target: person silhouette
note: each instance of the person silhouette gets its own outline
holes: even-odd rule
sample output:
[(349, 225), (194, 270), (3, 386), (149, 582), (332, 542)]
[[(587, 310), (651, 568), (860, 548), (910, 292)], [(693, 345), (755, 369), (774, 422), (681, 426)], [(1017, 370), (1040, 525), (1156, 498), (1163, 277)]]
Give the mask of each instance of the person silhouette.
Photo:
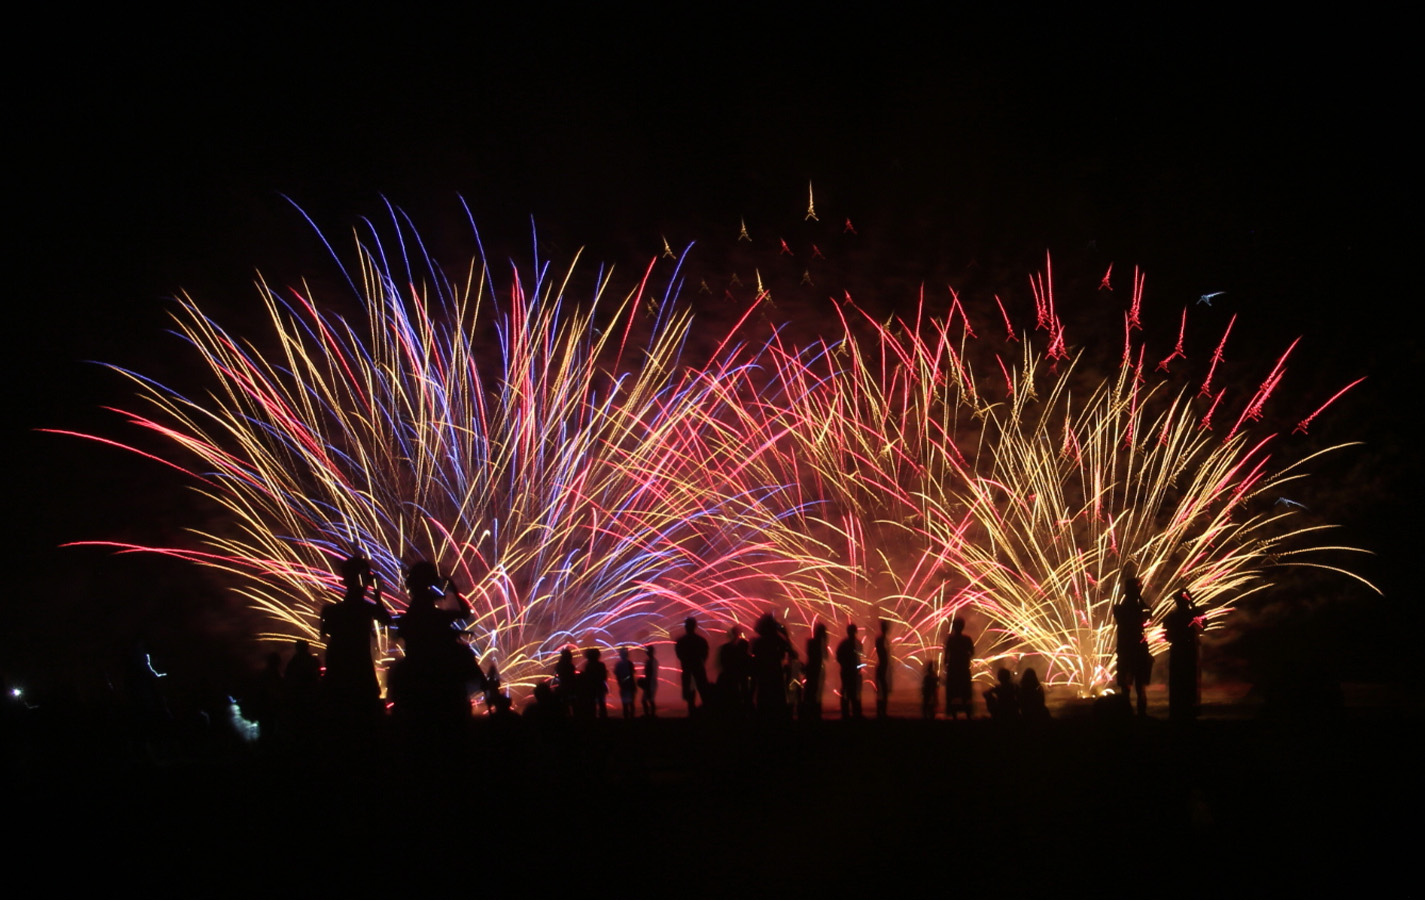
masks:
[(1122, 597), (1112, 610), (1116, 626), (1116, 679), (1120, 692), (1126, 700), (1132, 688), (1137, 687), (1137, 715), (1147, 716), (1146, 689), (1151, 677), (1152, 657), (1146, 640), (1145, 629), (1152, 615), (1143, 598), (1141, 582), (1137, 576), (1136, 564), (1130, 560), (1124, 567)]
[[(470, 715), (469, 694), (470, 684), (483, 688), (484, 677), (475, 656), (464, 642), (457, 623), (473, 611), (449, 577), (442, 577), (433, 563), (419, 560), (410, 567), (406, 580), (408, 603), (406, 610), (397, 623), (397, 633), (404, 646), (404, 657), (392, 674), (394, 710), (401, 715), (428, 722), (442, 721), (452, 724)], [(454, 602), (455, 609), (445, 608), (438, 604)]]
[(826, 625), (818, 621), (814, 624), (812, 635), (808, 640), (806, 647), (806, 659), (804, 667), (805, 684), (803, 694), (803, 710), (801, 715), (803, 719), (820, 719), (822, 714), (823, 689), (825, 680), (825, 666), (829, 653), (829, 642)]
[(848, 624), (845, 638), (837, 647), (836, 656), (840, 671), (841, 693), (840, 702), (842, 718), (862, 718), (861, 693), (862, 689), (862, 676), (861, 647), (857, 636), (857, 625)]
[(284, 679), (289, 695), (298, 698), (305, 705), (309, 705), (315, 697), (319, 687), (321, 676), (321, 660), (313, 653), (307, 640), (297, 638), (293, 643), (293, 654), (285, 668)]
[(502, 690), (502, 680), (496, 663), (492, 660), (484, 676), (484, 686), (483, 691), (487, 714), (493, 714), (498, 710), (500, 698), (506, 697)]
[(601, 660), (601, 651), (597, 648), (589, 648), (584, 651), (585, 665), (579, 676), (580, 705), (583, 717), (604, 719), (608, 718), (607, 699), (608, 688), (607, 684), (608, 672), (607, 666)]
[(622, 719), (634, 719), (636, 695), (637, 691), (635, 666), (630, 656), (629, 648), (625, 645), (620, 647), (618, 651), (619, 658), (614, 667), (614, 677), (619, 689)]
[(727, 641), (720, 646), (718, 655), (719, 671), (717, 682), (718, 695), (724, 715), (747, 715), (752, 711), (751, 659), (749, 643), (738, 625), (732, 625), (727, 632)]
[(935, 661), (927, 660), (922, 680), (921, 695), (922, 702), (921, 709), (923, 718), (927, 720), (935, 719), (938, 703), (938, 686), (939, 678)]
[(948, 718), (953, 718), (962, 708), (968, 720), (973, 717), (973, 699), (971, 666), (974, 650), (973, 640), (965, 633), (966, 621), (957, 615), (952, 621), (951, 629), (946, 639), (944, 653), (944, 673), (946, 689), (945, 711)]
[(687, 704), (689, 716), (693, 715), (697, 699), (701, 697), (701, 703), (705, 706), (708, 700), (709, 686), (706, 670), (709, 648), (707, 640), (697, 633), (697, 620), (693, 617), (688, 617), (685, 621), (685, 634), (675, 642), (675, 654), (681, 666), (682, 695)]
[(645, 717), (656, 717), (656, 697), (659, 679), (659, 661), (656, 654), (656, 648), (652, 643), (645, 647), (646, 659), (644, 667), (644, 673), (640, 683), (642, 690), (642, 704)]
[(985, 704), (990, 717), (995, 720), (1005, 721), (1018, 720), (1021, 712), (1018, 688), (1013, 681), (1013, 673), (1007, 668), (1001, 667), (997, 673), (998, 683), (985, 691)]
[(757, 636), (751, 646), (751, 659), (757, 716), (762, 721), (779, 721), (788, 718), (786, 675), (784, 665), (791, 648), (783, 627), (770, 611), (761, 616), (754, 627)]
[(804, 707), (803, 691), (805, 687), (805, 679), (803, 665), (799, 655), (793, 646), (789, 642), (787, 662), (784, 667), (784, 677), (785, 693), (789, 719), (793, 715), (800, 715)]
[[(330, 710), (340, 718), (351, 720), (368, 719), (380, 715), (380, 693), (372, 656), (373, 623), (390, 626), (393, 620), (382, 601), (380, 581), (372, 574), (370, 560), (356, 554), (343, 561), (340, 570), (344, 592), (342, 601), (325, 605), (320, 613), (320, 632), (327, 641), (326, 668), (322, 678), (322, 692)], [(372, 591), (373, 601), (366, 600), (367, 589)]]
[(876, 701), (876, 719), (885, 719), (888, 714), (888, 703), (891, 690), (891, 672), (892, 658), (889, 646), (889, 622), (882, 618), (879, 622), (879, 633), (875, 641), (876, 663), (875, 669)]
[(1191, 721), (1197, 717), (1199, 698), (1199, 655), (1198, 636), (1203, 624), (1202, 614), (1196, 607), (1188, 590), (1183, 588), (1174, 597), (1175, 606), (1163, 619), (1166, 636), (1170, 644), (1169, 667), (1169, 718), (1174, 721)]
[(574, 662), (571, 647), (563, 647), (555, 666), (555, 683), (552, 689), (562, 716), (571, 714), (575, 707), (577, 692), (577, 668)]
[(535, 685), (530, 701), (525, 706), (524, 717), (535, 722), (546, 723), (556, 721), (563, 718), (567, 715), (567, 711), (557, 698), (552, 679), (547, 678)]
[(285, 667), (283, 679), (284, 693), (279, 729), (292, 736), (307, 737), (311, 735), (320, 697), (321, 685), (321, 660), (311, 651), (309, 641), (297, 638), (293, 643), (293, 652)]

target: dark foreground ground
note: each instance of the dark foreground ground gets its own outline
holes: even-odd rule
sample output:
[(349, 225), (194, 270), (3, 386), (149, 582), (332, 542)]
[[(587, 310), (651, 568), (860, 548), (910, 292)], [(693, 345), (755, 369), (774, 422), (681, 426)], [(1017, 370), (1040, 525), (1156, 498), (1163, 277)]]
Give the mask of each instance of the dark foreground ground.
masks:
[(1015, 897), (1057, 893), (1216, 896), (1289, 888), (1416, 888), (1397, 879), (1414, 868), (1421, 796), (1415, 717), (1347, 712), (1325, 717), (1210, 719), (1191, 726), (1066, 714), (1039, 726), (898, 719), (769, 728), (683, 718), (592, 723), (475, 720), (468, 732), (447, 743), (387, 729), (361, 740), (319, 732), (279, 747), (251, 748), (219, 735), (145, 743), (120, 727), (82, 722), (6, 722), (5, 855), (12, 869), (78, 886), (130, 888), (150, 893), (249, 894), (337, 887), (458, 890), (474, 896), (817, 896), (958, 893)]

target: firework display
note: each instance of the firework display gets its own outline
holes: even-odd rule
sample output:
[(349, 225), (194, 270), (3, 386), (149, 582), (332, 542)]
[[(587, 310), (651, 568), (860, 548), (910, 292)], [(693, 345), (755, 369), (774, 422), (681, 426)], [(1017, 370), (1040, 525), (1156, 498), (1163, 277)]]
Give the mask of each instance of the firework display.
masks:
[[(575, 299), (576, 264), (557, 277), (537, 259), (531, 276), (496, 277), (481, 256), (457, 279), (428, 259), (412, 233), (387, 249), (374, 232), (358, 243), (352, 285), (362, 311), (351, 320), (322, 309), (307, 290), (283, 292), (258, 284), (276, 339), (248, 344), (183, 297), (176, 324), (217, 382), (210, 396), (192, 399), (128, 370), (148, 408), (127, 418), (172, 443), (165, 458), (232, 515), (234, 532), (198, 535), (202, 548), (151, 548), (241, 575), (245, 596), (276, 623), (267, 638), (302, 636), (317, 642), (320, 607), (341, 594), (333, 572), (346, 555), (366, 554), (398, 610), (403, 567), (426, 558), (451, 575), (475, 610), (465, 629), (482, 662), (495, 661), (507, 685), (528, 686), (547, 673), (560, 648), (663, 640), (692, 612), (716, 630), (772, 610), (793, 625), (892, 620), (897, 660), (917, 670), (938, 655), (952, 616), (971, 612), (987, 630), (976, 651), (983, 665), (1034, 658), (1044, 680), (1090, 695), (1113, 681), (1113, 607), (1125, 563), (1134, 561), (1162, 620), (1174, 590), (1188, 589), (1213, 624), (1243, 598), (1268, 586), (1276, 565), (1330, 565), (1316, 534), (1278, 494), (1310, 458), (1281, 460), (1272, 435), (1252, 431), (1282, 377), (1285, 353), (1253, 393), (1235, 398), (1211, 382), (1228, 336), (1223, 335), (1202, 385), (1179, 384), (1170, 364), (1184, 355), (1183, 336), (1157, 368), (1136, 334), (1144, 290), (1138, 273), (1124, 327), (1122, 363), (1098, 377), (1067, 338), (1048, 265), (1031, 279), (1037, 330), (1019, 336), (998, 296), (990, 321), (1006, 325), (1002, 342), (978, 335), (953, 291), (948, 314), (877, 321), (846, 297), (834, 333), (802, 347), (748, 325), (764, 293), (744, 307), (727, 335), (689, 350), (693, 313), (678, 300), (679, 259), (655, 261), (626, 293), (601, 269), (586, 299)], [(1165, 647), (1157, 624), (1148, 633), (1155, 653)]]
[[(1273, 569), (1311, 565), (1358, 577), (1328, 562), (1334, 553), (1359, 551), (1314, 542), (1328, 526), (1300, 524), (1301, 505), (1283, 498), (1283, 486), (1304, 476), (1304, 465), (1335, 446), (1283, 464), (1272, 459), (1273, 434), (1249, 433), (1278, 384), (1292, 344), (1230, 419), (1211, 380), (1228, 335), (1219, 340), (1201, 388), (1175, 382), (1168, 363), (1184, 354), (1181, 328), (1174, 352), (1151, 372), (1144, 369), (1145, 345), (1134, 340), (1144, 288), (1140, 273), (1125, 322), (1123, 360), (1107, 378), (1083, 372), (1082, 350), (1070, 354), (1047, 263), (1031, 280), (1042, 342), (1005, 335), (1011, 359), (982, 347), (956, 295), (946, 317), (878, 322), (846, 300), (839, 341), (780, 356), (780, 381), (792, 387), (786, 406), (768, 413), (783, 419), (794, 443), (774, 473), (785, 481), (796, 467), (805, 490), (822, 499), (821, 516), (800, 526), (807, 531), (829, 528), (844, 547), (845, 603), (862, 621), (883, 617), (899, 623), (898, 658), (911, 665), (939, 658), (949, 620), (970, 613), (988, 630), (976, 650), (985, 668), (1036, 666), (1044, 680), (1089, 696), (1112, 684), (1115, 673), (1113, 605), (1121, 596), (1124, 566), (1132, 560), (1156, 599), (1148, 642), (1154, 655), (1167, 649), (1160, 624), (1177, 590), (1189, 590), (1212, 627), (1241, 600), (1270, 586)], [(976, 373), (974, 357), (991, 359), (989, 377)]]
[[(349, 553), (368, 556), (390, 603), (403, 608), (403, 569), (425, 558), (451, 577), (475, 610), (465, 630), (482, 663), (496, 662), (507, 686), (531, 685), (563, 646), (658, 640), (692, 611), (725, 625), (775, 584), (789, 600), (819, 596), (814, 575), (821, 564), (785, 522), (790, 507), (777, 485), (748, 485), (735, 475), (742, 442), (717, 422), (746, 361), (735, 351), (716, 353), (707, 368), (682, 362), (690, 315), (666, 298), (648, 300), (649, 272), (630, 294), (610, 302), (608, 273), (599, 272), (591, 301), (578, 307), (563, 294), (573, 270), (557, 284), (541, 266), (531, 284), (512, 274), (507, 297), (496, 298), (490, 269), (477, 260), (458, 286), (429, 264), (422, 278), (393, 279), (375, 246), (358, 249), (364, 322), (320, 311), (304, 293), (259, 287), (276, 336), (276, 348), (262, 355), (207, 317), (189, 297), (180, 298), (177, 327), (215, 375), (218, 387), (209, 398), (194, 400), (128, 371), (154, 412), (127, 414), (132, 423), (173, 440), (173, 460), (238, 523), (235, 534), (198, 534), (204, 548), (152, 548), (241, 575), (246, 597), (277, 624), (268, 638), (305, 637), (320, 647), (319, 610), (340, 595), (334, 571)], [(387, 653), (400, 650), (382, 635)]]

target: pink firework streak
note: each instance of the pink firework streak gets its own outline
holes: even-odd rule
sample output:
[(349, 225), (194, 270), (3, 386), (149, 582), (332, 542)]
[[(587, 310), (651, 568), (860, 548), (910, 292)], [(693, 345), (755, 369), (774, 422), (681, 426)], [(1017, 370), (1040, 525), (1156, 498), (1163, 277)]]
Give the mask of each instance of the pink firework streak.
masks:
[[(807, 500), (802, 528), (835, 550), (843, 582), (829, 586), (850, 618), (866, 623), (882, 617), (898, 623), (898, 657), (912, 667), (937, 657), (947, 622), (954, 614), (973, 616), (992, 640), (984, 649), (984, 673), (1000, 664), (1037, 666), (1048, 680), (1090, 696), (1112, 683), (1115, 667), (1112, 613), (1123, 567), (1131, 559), (1155, 597), (1154, 620), (1160, 623), (1177, 588), (1189, 588), (1214, 626), (1246, 597), (1270, 587), (1273, 569), (1286, 565), (1317, 566), (1355, 576), (1320, 559), (1343, 549), (1313, 546), (1316, 527), (1293, 525), (1292, 510), (1274, 506), (1274, 488), (1301, 475), (1302, 460), (1282, 462), (1270, 452), (1275, 434), (1243, 435), (1282, 383), (1289, 347), (1253, 393), (1242, 398), (1237, 423), (1224, 440), (1205, 427), (1228, 390), (1198, 400), (1187, 383), (1147, 372), (1148, 341), (1131, 340), (1144, 291), (1137, 271), (1131, 311), (1126, 311), (1124, 362), (1111, 377), (1095, 379), (1081, 352), (1070, 359), (1048, 265), (1030, 278), (1037, 323), (1049, 335), (1041, 349), (1024, 348), (1019, 366), (1006, 365), (1007, 341), (976, 341), (964, 326), (951, 333), (951, 323), (968, 319), (957, 294), (944, 321), (925, 317), (920, 303), (914, 320), (876, 321), (847, 299), (841, 337), (803, 349), (776, 347), (784, 395), (758, 411), (768, 426), (790, 437), (785, 454), (758, 457), (769, 481), (797, 482)], [(999, 378), (981, 381), (969, 359), (992, 358)], [(1171, 356), (1184, 359), (1185, 310)], [(1208, 386), (1226, 342), (1226, 333), (1209, 362)], [(1155, 654), (1166, 647), (1156, 626), (1150, 643)], [(1004, 386), (997, 401), (988, 392), (997, 379)]]

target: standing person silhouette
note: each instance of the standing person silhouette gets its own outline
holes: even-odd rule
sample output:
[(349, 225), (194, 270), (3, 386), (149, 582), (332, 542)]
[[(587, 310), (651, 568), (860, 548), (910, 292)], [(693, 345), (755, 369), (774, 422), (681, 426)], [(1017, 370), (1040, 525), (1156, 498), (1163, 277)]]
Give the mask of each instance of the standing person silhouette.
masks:
[(1145, 628), (1150, 619), (1151, 613), (1143, 598), (1141, 582), (1138, 578), (1136, 564), (1131, 560), (1124, 566), (1123, 575), (1122, 599), (1113, 607), (1116, 630), (1116, 644), (1117, 684), (1126, 701), (1131, 689), (1136, 686), (1137, 694), (1137, 714), (1141, 717), (1147, 715), (1146, 689), (1151, 677), (1152, 659), (1146, 639)]
[(767, 612), (759, 619), (753, 628), (757, 636), (750, 646), (753, 691), (755, 695), (756, 711), (758, 718), (763, 721), (780, 721), (788, 718), (787, 685), (784, 664), (791, 649), (784, 626), (776, 620), (772, 612)]
[(597, 648), (588, 648), (584, 651), (585, 665), (579, 675), (580, 707), (584, 718), (608, 719), (607, 700), (608, 689), (607, 682), (608, 673), (607, 666), (601, 661), (601, 651)]
[(685, 634), (675, 642), (675, 654), (680, 663), (683, 698), (687, 704), (689, 716), (693, 715), (698, 697), (705, 707), (708, 699), (709, 685), (706, 672), (706, 665), (709, 653), (709, 646), (707, 640), (697, 633), (697, 620), (693, 617), (688, 617), (685, 621)]
[[(405, 645), (405, 656), (394, 676), (393, 695), (396, 711), (429, 723), (441, 721), (452, 725), (470, 716), (469, 685), (483, 688), (484, 676), (472, 651), (463, 641), (457, 623), (471, 614), (472, 609), (449, 577), (441, 576), (433, 562), (419, 561), (410, 566), (406, 581), (408, 605), (397, 624), (398, 635)], [(454, 609), (440, 606), (453, 601)]]
[(888, 714), (888, 702), (891, 690), (891, 671), (892, 659), (889, 643), (889, 622), (882, 618), (879, 622), (879, 633), (875, 642), (876, 661), (875, 672), (875, 683), (877, 692), (876, 703), (876, 719), (886, 719)]
[(484, 675), (484, 701), (486, 705), (486, 714), (494, 714), (500, 707), (500, 701), (505, 695), (502, 691), (502, 683), (497, 664), (492, 660)]
[(656, 654), (656, 648), (652, 643), (645, 647), (646, 659), (644, 667), (644, 673), (640, 683), (642, 690), (642, 704), (645, 717), (656, 717), (656, 697), (658, 686), (660, 664)]
[(951, 629), (946, 639), (944, 654), (944, 674), (946, 687), (945, 710), (947, 718), (954, 718), (957, 712), (963, 708), (967, 719), (973, 717), (973, 699), (971, 666), (974, 650), (973, 640), (964, 632), (966, 624), (964, 619), (958, 616), (953, 619)]
[(636, 675), (636, 670), (627, 645), (620, 647), (618, 651), (619, 658), (614, 667), (614, 677), (619, 689), (622, 719), (634, 719), (636, 692), (637, 694)]
[[(309, 641), (297, 638), (293, 643), (293, 652), (285, 667), (283, 676), (284, 696), (279, 727), (290, 736), (309, 736), (312, 732), (314, 715), (317, 711), (321, 688), (321, 660), (311, 651)], [(150, 672), (154, 672), (145, 653), (144, 666)]]
[(825, 668), (829, 652), (829, 643), (826, 625), (818, 621), (814, 624), (812, 635), (808, 640), (806, 647), (806, 660), (804, 669), (805, 683), (803, 695), (803, 709), (801, 715), (802, 719), (820, 719), (822, 715), (823, 688), (825, 680)]
[(577, 668), (572, 656), (573, 648), (565, 646), (561, 651), (555, 666), (554, 696), (562, 715), (566, 716), (572, 713), (576, 702), (577, 684)]
[(857, 635), (857, 625), (848, 624), (845, 638), (838, 646), (836, 657), (840, 670), (841, 694), (840, 702), (842, 718), (862, 718), (861, 693), (862, 689), (861, 656), (861, 647)]
[[(383, 605), (380, 581), (373, 575), (368, 558), (357, 555), (343, 560), (340, 570), (344, 591), (343, 600), (323, 606), (320, 618), (320, 632), (327, 641), (326, 668), (322, 680), (322, 692), (330, 710), (340, 719), (355, 721), (378, 717), (381, 711), (379, 686), (376, 677), (372, 654), (373, 623), (391, 626), (393, 619)], [(372, 591), (373, 601), (365, 599), (368, 588)]]
[(718, 656), (719, 670), (716, 686), (721, 707), (720, 712), (726, 716), (750, 716), (752, 709), (752, 675), (750, 646), (740, 626), (734, 625), (728, 629), (726, 642), (720, 646)]
[(939, 677), (935, 660), (927, 660), (922, 679), (922, 717), (927, 720), (935, 719), (938, 702), (938, 691)]
[(803, 693), (805, 686), (804, 669), (800, 658), (794, 647), (789, 644), (787, 661), (784, 667), (784, 680), (788, 717), (800, 715), (804, 707)]
[(1198, 636), (1203, 623), (1202, 613), (1194, 606), (1189, 590), (1182, 589), (1175, 596), (1175, 607), (1164, 617), (1164, 627), (1170, 646), (1169, 671), (1169, 718), (1179, 722), (1191, 721), (1197, 717), (1199, 698), (1199, 655)]

